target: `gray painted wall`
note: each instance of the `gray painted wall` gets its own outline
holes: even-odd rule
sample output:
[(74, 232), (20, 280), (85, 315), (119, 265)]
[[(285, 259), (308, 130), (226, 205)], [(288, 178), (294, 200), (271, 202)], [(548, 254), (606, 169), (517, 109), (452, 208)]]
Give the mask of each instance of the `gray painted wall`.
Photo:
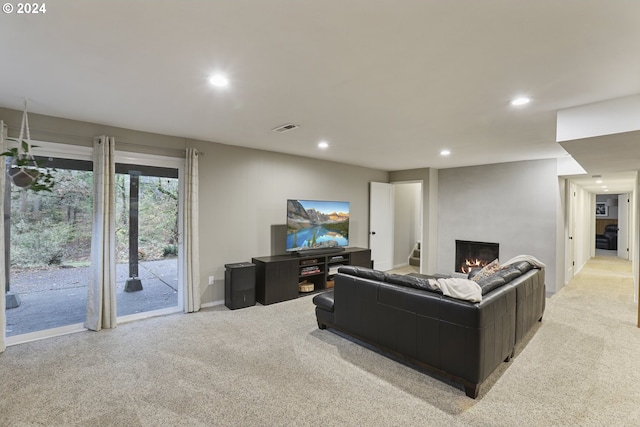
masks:
[(619, 214), (618, 213), (618, 194), (596, 194), (596, 203), (605, 203), (608, 207), (608, 211), (606, 216), (597, 216), (596, 219), (617, 219)]
[(547, 290), (553, 292), (556, 288), (556, 246), (558, 195), (557, 163), (556, 159), (518, 162), (439, 170), (438, 179), (438, 247), (437, 272), (450, 274), (454, 269), (455, 239), (500, 243), (500, 262), (521, 254), (533, 255), (547, 265), (546, 278)]
[[(201, 281), (204, 285), (203, 301), (218, 301), (224, 298), (224, 263), (250, 261), (252, 257), (283, 253), (286, 215), (286, 200), (292, 198), (350, 201), (350, 246), (368, 247), (369, 181), (388, 182), (387, 172), (301, 157), (211, 143), (198, 142), (193, 145), (206, 154), (199, 160), (200, 192), (200, 251)], [(215, 286), (206, 286), (208, 275), (216, 275)]]
[[(29, 117), (32, 139), (54, 142), (90, 146), (94, 136), (105, 134), (116, 137), (118, 149), (179, 157), (184, 155), (184, 147), (193, 146), (205, 153), (200, 159), (200, 259), (203, 303), (222, 300), (224, 296), (223, 286), (224, 263), (249, 261), (251, 257), (274, 254), (283, 250), (283, 244), (277, 236), (284, 232), (286, 198), (334, 199), (351, 201), (351, 246), (368, 247), (368, 182), (373, 181), (383, 182), (418, 181), (423, 183), (422, 235), (423, 259), (421, 269), (423, 273), (452, 272), (456, 239), (500, 242), (501, 260), (523, 253), (532, 254), (547, 264), (547, 291), (555, 291), (556, 229), (558, 202), (557, 168), (555, 159), (438, 170), (428, 168), (412, 170), (388, 172), (331, 162), (145, 132), (30, 113)], [(0, 108), (0, 117), (9, 124), (9, 136), (18, 136), (22, 112)], [(206, 286), (209, 274), (217, 277), (214, 285)]]
[[(117, 146), (119, 150), (175, 157), (184, 157), (187, 139), (179, 137), (139, 131), (117, 127), (105, 124), (99, 124), (29, 113), (30, 132), (32, 140), (36, 140), (82, 146), (91, 147), (93, 143), (93, 138), (102, 135), (112, 136), (116, 138)], [(22, 118), (22, 111), (0, 108), (0, 117), (9, 125), (9, 137), (18, 137)]]
[[(283, 252), (286, 214), (286, 199), (291, 198), (322, 199), (347, 201), (351, 202), (350, 235), (350, 246), (368, 247), (369, 181), (388, 182), (388, 172), (332, 162), (188, 139), (29, 113), (31, 139), (76, 145), (91, 146), (93, 137), (103, 134), (116, 137), (116, 149), (121, 150), (179, 157), (184, 157), (184, 147), (194, 147), (205, 154), (199, 157), (200, 279), (203, 303), (224, 301), (224, 264), (249, 260), (253, 257)], [(9, 124), (9, 136), (17, 136), (23, 112), (0, 108), (0, 117)], [(209, 275), (215, 275), (215, 285), (207, 286)]]

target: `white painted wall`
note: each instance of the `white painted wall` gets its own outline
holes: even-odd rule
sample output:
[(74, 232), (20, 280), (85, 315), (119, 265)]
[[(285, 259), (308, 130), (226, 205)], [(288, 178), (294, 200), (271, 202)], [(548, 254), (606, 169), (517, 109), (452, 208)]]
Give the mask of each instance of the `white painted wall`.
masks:
[[(634, 287), (634, 294), (633, 299), (637, 305), (640, 303), (638, 300), (640, 293), (640, 238), (637, 236), (640, 231), (640, 172), (636, 177), (636, 184), (631, 195), (631, 218), (629, 222), (631, 225), (631, 240), (629, 243), (629, 256), (632, 262), (633, 279)], [(638, 307), (638, 327), (640, 327), (640, 307)]]
[(624, 97), (558, 111), (557, 115), (556, 142), (565, 141), (620, 133), (640, 130), (640, 95), (633, 95)]
[(557, 211), (559, 207), (557, 164), (556, 160), (539, 160), (439, 170), (438, 179), (438, 243), (437, 266), (438, 272), (450, 274), (454, 269), (455, 239), (500, 243), (500, 260), (505, 261), (519, 254), (533, 255), (547, 265), (546, 278), (548, 292), (556, 292)]
[(419, 183), (394, 183), (394, 268), (400, 267), (408, 264), (408, 258), (414, 248), (416, 242), (420, 240), (421, 204), (421, 189), (422, 185)]
[(557, 244), (558, 248), (556, 265), (558, 266), (559, 277), (556, 281), (556, 291), (560, 290), (573, 276), (575, 271), (574, 266), (574, 231), (573, 224), (572, 203), (575, 185), (565, 178), (558, 177), (559, 196), (558, 225)]

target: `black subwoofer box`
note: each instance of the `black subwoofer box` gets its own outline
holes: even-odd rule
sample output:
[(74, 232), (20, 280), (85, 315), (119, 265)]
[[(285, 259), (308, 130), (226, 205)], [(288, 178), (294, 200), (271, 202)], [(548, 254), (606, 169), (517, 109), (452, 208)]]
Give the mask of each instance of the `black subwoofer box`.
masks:
[(225, 264), (225, 305), (230, 309), (237, 309), (252, 306), (256, 304), (255, 291), (256, 271), (255, 264), (246, 262), (242, 263)]

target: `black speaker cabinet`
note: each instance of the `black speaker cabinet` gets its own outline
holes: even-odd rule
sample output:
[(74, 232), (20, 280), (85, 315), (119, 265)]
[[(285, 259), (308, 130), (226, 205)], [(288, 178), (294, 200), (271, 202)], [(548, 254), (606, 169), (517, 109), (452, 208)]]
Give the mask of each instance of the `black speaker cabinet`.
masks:
[(255, 305), (256, 301), (255, 294), (256, 270), (255, 264), (247, 262), (243, 263), (225, 264), (225, 305), (230, 309), (235, 309), (247, 307)]

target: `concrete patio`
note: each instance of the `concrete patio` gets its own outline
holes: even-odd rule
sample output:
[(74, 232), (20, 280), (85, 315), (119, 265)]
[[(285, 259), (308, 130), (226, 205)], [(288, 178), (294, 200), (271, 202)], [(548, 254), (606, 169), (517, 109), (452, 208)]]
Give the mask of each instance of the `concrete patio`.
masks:
[[(90, 267), (59, 267), (41, 270), (27, 271), (11, 274), (11, 292), (17, 294), (21, 303), (19, 307), (6, 310), (7, 327), (6, 336), (19, 335), (57, 327), (85, 322), (88, 277), (90, 273)], [(128, 276), (128, 264), (118, 264), (116, 269), (117, 277), (117, 315), (121, 316), (177, 306), (178, 302), (177, 265), (177, 257), (155, 261), (144, 261), (139, 263), (139, 275), (142, 282), (143, 290), (135, 292), (124, 292), (124, 286)]]

